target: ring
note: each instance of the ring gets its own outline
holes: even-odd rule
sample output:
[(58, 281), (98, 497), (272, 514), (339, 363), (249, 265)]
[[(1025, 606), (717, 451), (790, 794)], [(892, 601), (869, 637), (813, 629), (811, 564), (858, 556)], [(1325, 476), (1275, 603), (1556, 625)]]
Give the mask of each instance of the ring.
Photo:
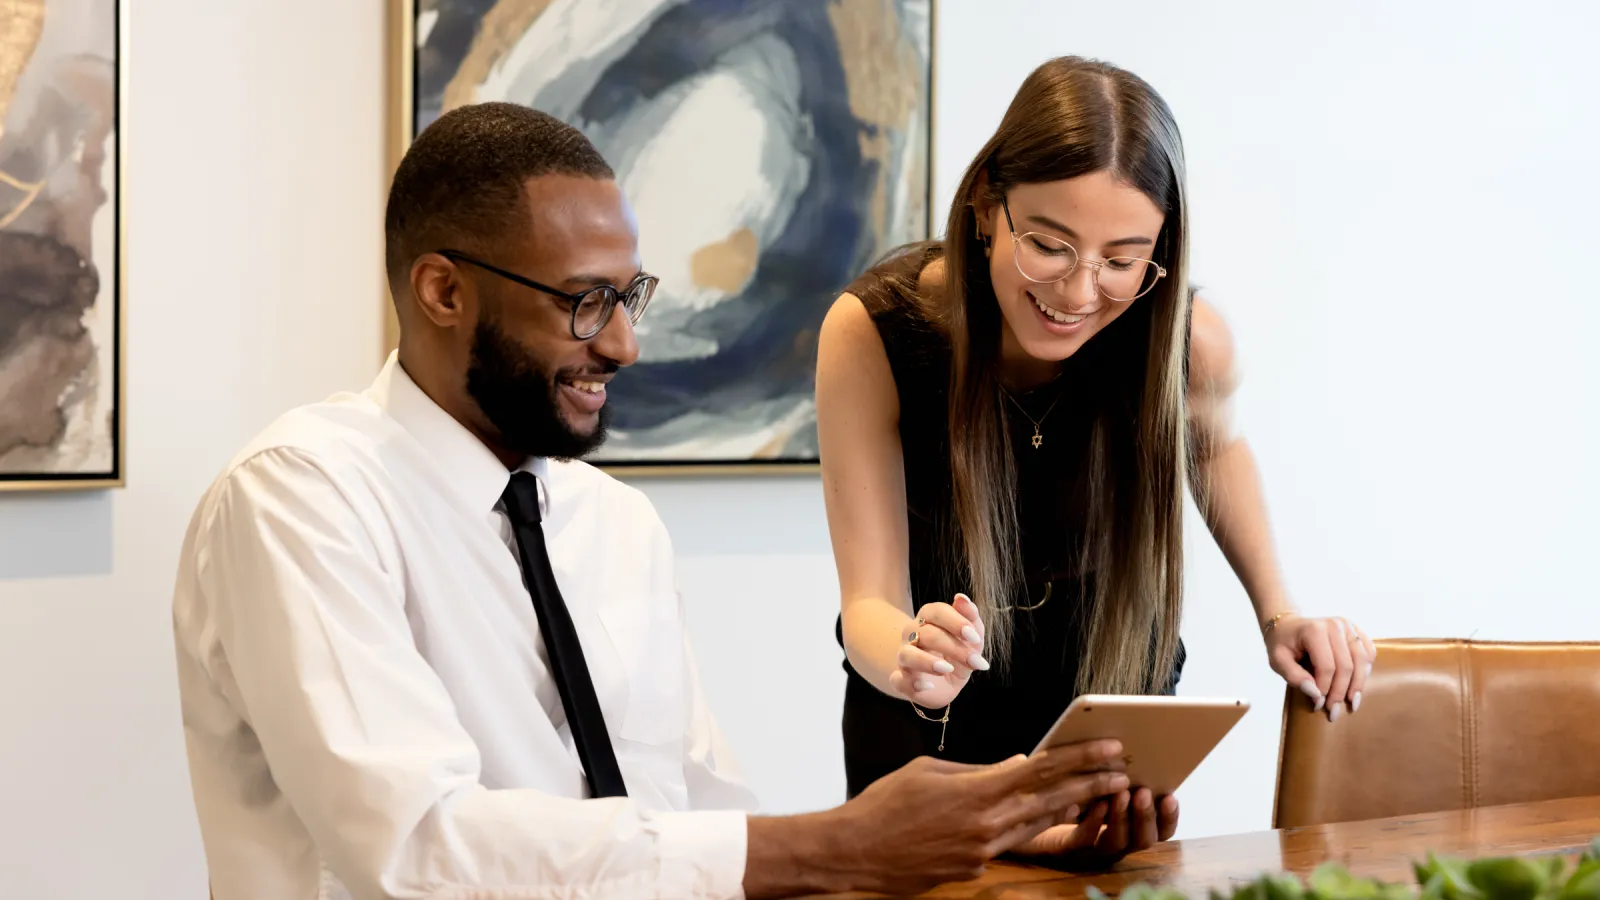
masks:
[(917, 642), (918, 636), (918, 631), (911, 631), (906, 640), (907, 643), (914, 644)]

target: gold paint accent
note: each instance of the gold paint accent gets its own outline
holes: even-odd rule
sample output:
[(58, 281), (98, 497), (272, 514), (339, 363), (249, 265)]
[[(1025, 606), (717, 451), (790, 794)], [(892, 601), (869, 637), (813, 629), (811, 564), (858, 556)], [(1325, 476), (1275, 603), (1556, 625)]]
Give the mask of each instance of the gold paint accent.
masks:
[[(43, 30), (45, 13), (44, 0), (0, 0), (0, 136), (4, 136), (4, 126), (9, 105), (14, 97), (16, 85), (36, 48)], [(0, 181), (23, 192), (24, 197), (12, 210), (0, 217), (0, 228), (4, 228), (16, 220), (36, 198), (44, 186), (44, 182), (26, 183), (0, 170)]]
[(722, 241), (703, 246), (692, 254), (690, 261), (691, 280), (697, 287), (708, 288), (733, 294), (743, 289), (755, 271), (759, 250), (758, 240), (749, 228), (739, 228)]
[(862, 158), (879, 163), (878, 175), (870, 202), (870, 214), (876, 235), (885, 235), (890, 170), (888, 130), (904, 126), (916, 108), (922, 85), (923, 73), (917, 63), (916, 51), (904, 37), (893, 0), (831, 0), (827, 10), (840, 52), (849, 106), (854, 116), (874, 129), (864, 130), (859, 137)]
[(0, 0), (0, 134), (2, 134), (5, 116), (21, 75), (36, 48), (43, 30), (45, 14), (45, 0)]
[(32, 183), (23, 182), (0, 170), (0, 183), (10, 186), (22, 192), (24, 196), (11, 211), (0, 216), (0, 229), (5, 228), (21, 216), (31, 204), (35, 201), (45, 185), (43, 181)]
[(475, 102), (477, 88), (506, 54), (550, 5), (551, 0), (500, 0), (484, 17), (465, 57), (443, 92), (442, 107), (444, 111)]

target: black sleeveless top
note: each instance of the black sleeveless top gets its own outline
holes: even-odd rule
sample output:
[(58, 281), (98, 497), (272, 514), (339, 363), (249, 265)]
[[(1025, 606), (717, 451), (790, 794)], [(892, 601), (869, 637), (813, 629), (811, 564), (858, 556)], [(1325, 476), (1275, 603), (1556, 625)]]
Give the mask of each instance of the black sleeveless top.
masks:
[[(976, 672), (952, 704), (948, 726), (920, 718), (909, 701), (881, 693), (844, 661), (847, 678), (842, 724), (848, 794), (853, 797), (874, 781), (924, 754), (967, 763), (991, 763), (1032, 750), (1074, 697), (1087, 622), (1086, 595), (1094, 573), (1079, 571), (1086, 512), (1085, 457), (1096, 418), (1112, 411), (1104, 386), (1131, 364), (1143, 365), (1144, 350), (1129, 340), (1148, 333), (1138, 318), (1148, 319), (1150, 304), (1134, 304), (1064, 363), (1061, 377), (1027, 394), (1015, 395), (1027, 416), (1005, 401), (1014, 463), (1023, 584), (1013, 601), (1014, 637), (1007, 673)], [(883, 342), (898, 391), (906, 492), (911, 597), (915, 608), (931, 602), (951, 602), (955, 592), (971, 590), (951, 576), (961, 555), (952, 538), (954, 507), (949, 464), (948, 420), (949, 342), (902, 292), (883, 288), (879, 269), (862, 276), (849, 290), (863, 300)], [(912, 283), (940, 250), (933, 244), (883, 264)], [(1174, 693), (1186, 654), (1180, 641), (1176, 666), (1157, 691)], [(1040, 445), (1033, 447), (1034, 423), (1039, 420)], [(923, 710), (932, 720), (941, 717), (942, 709)], [(841, 622), (835, 636), (843, 648)], [(944, 727), (944, 751), (937, 750)]]

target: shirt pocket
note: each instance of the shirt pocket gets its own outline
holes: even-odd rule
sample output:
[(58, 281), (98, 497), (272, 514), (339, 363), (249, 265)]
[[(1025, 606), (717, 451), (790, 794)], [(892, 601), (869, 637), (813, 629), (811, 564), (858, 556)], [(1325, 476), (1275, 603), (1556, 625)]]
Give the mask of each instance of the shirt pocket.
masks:
[(674, 594), (658, 594), (640, 601), (606, 606), (600, 610), (599, 617), (621, 660), (626, 684), (621, 719), (614, 726), (614, 736), (623, 740), (652, 745), (664, 745), (682, 741), (686, 726), (686, 685), (683, 626), (678, 614), (678, 597)]

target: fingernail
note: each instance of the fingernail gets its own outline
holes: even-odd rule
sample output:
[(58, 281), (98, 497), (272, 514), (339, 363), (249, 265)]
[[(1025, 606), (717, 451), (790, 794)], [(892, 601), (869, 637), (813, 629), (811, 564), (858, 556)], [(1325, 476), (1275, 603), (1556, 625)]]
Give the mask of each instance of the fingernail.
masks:
[(970, 626), (965, 626), (962, 631), (962, 637), (967, 641), (972, 644), (981, 646), (981, 639), (976, 630)]
[(1361, 692), (1357, 692), (1352, 696), (1351, 703), (1351, 709), (1352, 713), (1358, 712), (1363, 696)]
[(974, 652), (969, 656), (968, 663), (969, 667), (977, 671), (986, 671), (991, 667), (981, 654)]
[(1337, 722), (1341, 717), (1345, 706), (1341, 703), (1335, 703), (1328, 708), (1328, 717), (1330, 722)]
[(1073, 820), (1078, 818), (1081, 814), (1081, 810), (1079, 806), (1075, 804), (1070, 806), (1064, 811), (1063, 816), (1064, 819)]
[(931, 681), (924, 679), (918, 679), (914, 685), (916, 692), (924, 692), (932, 689), (934, 686)]
[(1372, 670), (1372, 663), (1370, 662), (1365, 665), (1365, 674), (1367, 678), (1370, 678)]
[(1141, 794), (1139, 801), (1139, 808), (1144, 811), (1150, 811), (1153, 807), (1153, 801), (1148, 794)]
[(1300, 688), (1314, 703), (1313, 712), (1319, 711), (1323, 708), (1324, 702), (1324, 698), (1314, 681), (1309, 679), (1301, 683)]
[(936, 672), (940, 674), (948, 674), (954, 671), (954, 666), (943, 659), (935, 661), (933, 667)]

